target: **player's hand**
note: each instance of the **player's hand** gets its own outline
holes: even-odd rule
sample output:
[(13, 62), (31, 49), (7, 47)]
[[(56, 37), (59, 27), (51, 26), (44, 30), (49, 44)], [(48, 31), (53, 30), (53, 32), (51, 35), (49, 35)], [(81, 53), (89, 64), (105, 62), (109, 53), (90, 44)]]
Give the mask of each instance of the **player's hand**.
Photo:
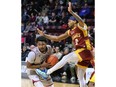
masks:
[(38, 28), (37, 29), (38, 33), (42, 36), (44, 36), (44, 32), (42, 31)]
[(72, 10), (71, 2), (67, 3), (69, 4), (68, 9), (69, 13), (70, 12), (71, 14)]
[(48, 68), (52, 66), (48, 63), (44, 62), (41, 64), (41, 67), (45, 67)]

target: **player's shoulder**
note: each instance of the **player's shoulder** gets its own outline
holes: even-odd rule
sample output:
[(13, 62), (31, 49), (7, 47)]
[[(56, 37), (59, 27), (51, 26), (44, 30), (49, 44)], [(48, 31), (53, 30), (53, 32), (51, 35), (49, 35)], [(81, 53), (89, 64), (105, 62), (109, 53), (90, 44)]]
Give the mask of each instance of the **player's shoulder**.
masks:
[(29, 56), (35, 56), (35, 52), (34, 51), (30, 51), (28, 55)]
[(30, 51), (33, 52), (33, 51), (36, 52), (37, 48), (37, 47), (34, 48)]
[(35, 53), (33, 54), (39, 53), (39, 49), (36, 47), (32, 49), (31, 52), (31, 53)]
[(80, 29), (87, 30), (87, 26), (84, 22), (84, 26), (83, 27), (78, 24), (80, 23), (77, 23), (77, 27)]
[(70, 29), (69, 29), (65, 32), (69, 37), (70, 35)]

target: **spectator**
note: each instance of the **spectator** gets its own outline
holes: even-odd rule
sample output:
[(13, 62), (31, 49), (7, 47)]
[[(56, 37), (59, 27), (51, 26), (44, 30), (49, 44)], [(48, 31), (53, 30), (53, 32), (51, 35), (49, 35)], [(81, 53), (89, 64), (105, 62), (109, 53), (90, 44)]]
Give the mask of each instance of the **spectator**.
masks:
[(26, 27), (26, 24), (29, 20), (30, 17), (29, 16), (27, 13), (27, 11), (28, 10), (24, 9), (22, 15), (22, 22), (24, 25), (24, 31)]
[(67, 24), (68, 22), (68, 18), (65, 12), (63, 11), (61, 15), (61, 22), (60, 20), (61, 26), (63, 24)]
[(59, 4), (65, 6), (66, 6), (66, 4), (67, 0), (59, 0)]
[(30, 33), (31, 38), (30, 36), (31, 41), (30, 39), (30, 45), (35, 45), (35, 39), (36, 37), (34, 32), (32, 33)]
[(30, 18), (30, 23), (33, 24), (35, 23), (36, 18), (32, 12)]
[(42, 13), (46, 13), (50, 10), (47, 9), (49, 8), (48, 3), (44, 5), (42, 9)]
[(24, 32), (26, 33), (30, 31), (32, 27), (30, 23), (31, 22), (28, 22), (26, 28)]
[(91, 12), (90, 8), (89, 8), (87, 3), (86, 2), (84, 6), (79, 13), (80, 16), (83, 17), (87, 17), (90, 13)]
[(43, 24), (42, 14), (40, 13), (39, 12), (36, 18), (36, 21), (38, 25), (38, 26), (42, 26)]
[(55, 51), (54, 55), (58, 57), (58, 59), (60, 59), (62, 55), (61, 51), (60, 53), (60, 48), (59, 47), (55, 47)]
[(63, 16), (61, 15), (64, 10), (64, 6), (60, 6), (60, 9), (58, 11), (58, 16)]
[(65, 12), (62, 12), (61, 19), (60, 17), (61, 21), (60, 19), (60, 25), (61, 25), (63, 29), (65, 29), (69, 26), (67, 25), (68, 21), (68, 17), (67, 17)]
[(54, 0), (49, 0), (48, 6), (49, 4), (48, 9), (48, 10), (51, 16), (52, 11), (55, 9), (55, 4), (56, 0), (52, 1)]
[(26, 43), (29, 43), (29, 45), (35, 45), (35, 40), (36, 36), (34, 32), (32, 33), (28, 33), (26, 36)]
[(48, 15), (45, 13), (43, 13), (43, 25), (48, 25), (49, 21)]
[(50, 18), (49, 19), (49, 24), (50, 26), (54, 26), (58, 24), (57, 19), (57, 17), (55, 13), (53, 11), (52, 14)]
[(25, 61), (27, 56), (28, 56), (29, 51), (26, 46), (23, 46), (21, 56), (21, 61)]

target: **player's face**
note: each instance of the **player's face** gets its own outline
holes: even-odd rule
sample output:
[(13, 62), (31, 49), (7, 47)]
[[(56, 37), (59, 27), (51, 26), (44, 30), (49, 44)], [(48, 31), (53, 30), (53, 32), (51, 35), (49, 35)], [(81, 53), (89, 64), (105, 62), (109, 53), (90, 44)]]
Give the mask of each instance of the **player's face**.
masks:
[(75, 22), (72, 20), (68, 20), (68, 27), (71, 28), (73, 27)]
[(42, 41), (38, 41), (37, 44), (37, 46), (41, 52), (45, 52), (46, 50), (46, 43)]

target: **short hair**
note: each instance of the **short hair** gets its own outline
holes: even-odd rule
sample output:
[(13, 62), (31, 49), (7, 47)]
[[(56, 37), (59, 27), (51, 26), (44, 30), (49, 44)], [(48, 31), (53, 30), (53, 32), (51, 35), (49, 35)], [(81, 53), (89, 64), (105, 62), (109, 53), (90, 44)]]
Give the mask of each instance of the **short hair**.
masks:
[(36, 43), (39, 41), (41, 41), (47, 43), (47, 39), (43, 36), (39, 36), (38, 38), (37, 36)]

